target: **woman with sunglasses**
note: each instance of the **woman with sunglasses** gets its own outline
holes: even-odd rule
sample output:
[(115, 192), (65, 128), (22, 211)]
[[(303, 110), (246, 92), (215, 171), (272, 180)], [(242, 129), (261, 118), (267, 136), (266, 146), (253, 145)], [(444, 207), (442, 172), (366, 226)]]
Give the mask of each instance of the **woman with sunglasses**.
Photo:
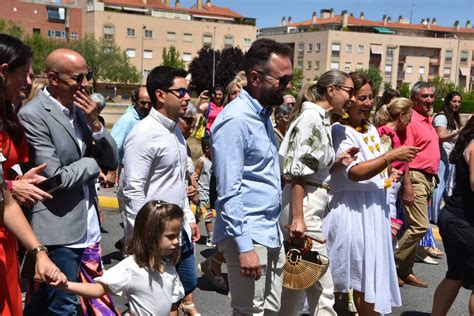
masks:
[[(286, 183), (283, 190), (282, 203), (282, 211), (280, 222), (286, 240), (290, 237), (295, 240), (302, 239), (306, 232), (320, 239), (324, 239), (322, 228), (322, 219), (328, 200), (328, 181), (330, 170), (335, 162), (340, 162), (336, 159), (332, 144), (329, 117), (330, 113), (343, 114), (345, 108), (350, 101), (353, 88), (352, 79), (345, 73), (338, 70), (332, 70), (323, 74), (320, 79), (304, 87), (301, 95), (290, 117), (289, 128), (281, 144), (279, 154), (283, 172)], [(308, 300), (310, 314), (337, 315), (333, 308), (334, 302), (333, 285), (331, 272), (329, 269), (324, 276), (314, 285), (303, 291), (299, 291), (283, 289), (282, 304), (279, 315), (297, 315), (306, 296)], [(326, 245), (314, 242), (311, 249), (327, 256)], [(289, 232), (284, 228), (289, 226)]]
[(359, 315), (374, 315), (390, 313), (392, 306), (401, 306), (401, 300), (392, 248), (389, 210), (386, 190), (398, 177), (397, 171), (390, 174), (392, 161), (409, 161), (416, 155), (417, 147), (400, 146), (385, 153), (376, 128), (368, 120), (373, 106), (374, 95), (372, 82), (358, 73), (350, 73), (354, 86), (354, 95), (347, 111), (348, 117), (332, 126), (332, 136), (336, 156), (354, 147), (360, 148), (357, 158), (346, 167), (333, 169), (330, 182), (332, 196), (329, 205), (329, 212), (324, 219), (323, 226), (326, 237), (331, 269), (333, 273), (334, 289), (336, 293), (347, 293), (353, 288), (354, 300)]
[(36, 273), (42, 281), (52, 282), (56, 285), (67, 282), (66, 278), (48, 258), (47, 253), (34, 234), (25, 217), (20, 207), (12, 197), (12, 194), (21, 201), (31, 203), (50, 197), (48, 193), (42, 191), (32, 184), (41, 179), (37, 174), (44, 166), (24, 175), (26, 179), (14, 181), (8, 180), (4, 183), (4, 174), (8, 175), (13, 165), (27, 160), (26, 153), (28, 149), (19, 149), (25, 142), (25, 138), (13, 112), (12, 101), (16, 98), (18, 91), (29, 79), (28, 75), (32, 59), (32, 50), (17, 38), (4, 34), (0, 34), (0, 122), (2, 129), (1, 137), (0, 160), (2, 165), (0, 169), (0, 181), (3, 188), (0, 192), (0, 267), (0, 315), (22, 315), (22, 307), (21, 292), (19, 284), (19, 278), (16, 237), (28, 251), (36, 255)]

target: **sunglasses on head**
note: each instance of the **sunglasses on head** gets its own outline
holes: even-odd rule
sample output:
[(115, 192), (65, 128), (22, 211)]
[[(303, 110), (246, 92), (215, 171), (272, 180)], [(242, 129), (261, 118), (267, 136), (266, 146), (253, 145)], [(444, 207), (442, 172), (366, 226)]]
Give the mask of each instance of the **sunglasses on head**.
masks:
[(262, 74), (262, 75), (270, 77), (278, 81), (278, 86), (281, 87), (286, 87), (293, 79), (293, 74), (289, 75), (285, 75), (280, 77), (276, 77), (272, 75), (266, 73), (262, 71), (258, 71), (258, 70), (255, 72)]
[[(180, 99), (185, 97), (187, 93), (189, 96), (191, 93), (191, 91), (186, 88), (175, 88), (173, 89), (168, 89), (163, 91), (167, 92), (171, 92), (172, 93)], [(177, 94), (173, 92), (178, 92), (178, 94)]]

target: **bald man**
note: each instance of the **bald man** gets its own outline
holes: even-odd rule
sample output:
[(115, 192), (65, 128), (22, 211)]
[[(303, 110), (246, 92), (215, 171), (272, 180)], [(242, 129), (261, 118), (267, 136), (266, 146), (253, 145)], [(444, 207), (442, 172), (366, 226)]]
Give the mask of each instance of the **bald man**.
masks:
[[(118, 163), (118, 155), (115, 142), (99, 121), (95, 103), (90, 99), (87, 91), (93, 74), (88, 69), (85, 59), (77, 52), (67, 49), (56, 49), (47, 57), (46, 66), (48, 85), (26, 106), (22, 107), (18, 115), (21, 123), (25, 127), (29, 145), (30, 163), (34, 165), (48, 163), (44, 173), (47, 178), (59, 176), (61, 184), (59, 189), (52, 193), (53, 199), (35, 205), (31, 213), (31, 224), (42, 244), (47, 246), (51, 259), (66, 275), (69, 280), (77, 280), (82, 256), (86, 249), (91, 261), (101, 261), (95, 252), (89, 252), (92, 246), (98, 245), (100, 238), (100, 229), (97, 214), (97, 197), (94, 185), (100, 170), (116, 170)], [(64, 291), (54, 289), (42, 283), (37, 291), (32, 294), (31, 299), (25, 308), (25, 315), (76, 315), (77, 297)]]

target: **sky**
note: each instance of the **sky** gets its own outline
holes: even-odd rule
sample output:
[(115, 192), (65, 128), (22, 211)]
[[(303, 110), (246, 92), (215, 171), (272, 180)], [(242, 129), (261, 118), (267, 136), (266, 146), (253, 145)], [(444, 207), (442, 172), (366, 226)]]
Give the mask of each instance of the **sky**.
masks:
[[(474, 0), (317, 0), (212, 0), (212, 3), (230, 8), (244, 16), (257, 19), (257, 27), (267, 27), (280, 25), (283, 15), (287, 18), (291, 15), (293, 21), (296, 22), (310, 19), (313, 11), (316, 11), (319, 18), (320, 10), (325, 9), (334, 8), (335, 15), (340, 15), (342, 10), (347, 10), (357, 18), (362, 10), (365, 14), (366, 19), (375, 20), (381, 20), (384, 14), (391, 17), (392, 21), (396, 21), (400, 15), (406, 18), (410, 18), (410, 12), (413, 7), (413, 23), (420, 23), (422, 18), (437, 18), (438, 25), (449, 26), (453, 26), (455, 21), (459, 20), (462, 27), (464, 27), (467, 20), (471, 20), (471, 24), (474, 25)], [(197, 2), (194, 0), (181, 0), (181, 7), (189, 7)], [(172, 6), (175, 0), (170, 0)], [(207, 0), (202, 0), (204, 4)]]

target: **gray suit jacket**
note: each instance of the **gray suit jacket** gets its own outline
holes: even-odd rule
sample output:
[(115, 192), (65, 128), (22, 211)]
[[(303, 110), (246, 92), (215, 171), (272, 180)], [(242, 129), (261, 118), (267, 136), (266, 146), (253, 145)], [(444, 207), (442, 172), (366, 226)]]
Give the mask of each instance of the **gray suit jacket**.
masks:
[(66, 116), (57, 105), (53, 103), (49, 96), (40, 90), (38, 95), (29, 103), (22, 107), (18, 115), (20, 122), (24, 126), (28, 141), (30, 162), (30, 166), (36, 166), (47, 162), (47, 167), (44, 171), (44, 176), (48, 178), (57, 174), (61, 176), (63, 188), (53, 193), (53, 199), (38, 203), (32, 208), (30, 216), (30, 222), (37, 236), (43, 245), (65, 245), (74, 243), (80, 240), (86, 232), (88, 212), (82, 184), (88, 183), (90, 196), (96, 198), (96, 191), (94, 186), (100, 169), (107, 170), (116, 170), (118, 163), (118, 154), (115, 142), (109, 133), (104, 128), (104, 137), (94, 141), (92, 134), (87, 125), (85, 117), (81, 110), (76, 109), (77, 119), (83, 135), (82, 152), (80, 149), (75, 132)]

